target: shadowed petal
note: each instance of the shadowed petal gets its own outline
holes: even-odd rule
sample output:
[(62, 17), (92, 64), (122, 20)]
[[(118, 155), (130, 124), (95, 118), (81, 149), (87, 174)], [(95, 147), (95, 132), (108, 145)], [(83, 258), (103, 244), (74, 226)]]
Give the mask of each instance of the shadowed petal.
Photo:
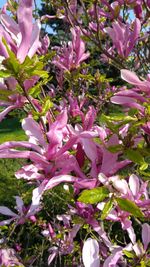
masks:
[(146, 250), (150, 242), (150, 225), (149, 225), (146, 223), (145, 222), (142, 226), (142, 238), (144, 246), (144, 250)]

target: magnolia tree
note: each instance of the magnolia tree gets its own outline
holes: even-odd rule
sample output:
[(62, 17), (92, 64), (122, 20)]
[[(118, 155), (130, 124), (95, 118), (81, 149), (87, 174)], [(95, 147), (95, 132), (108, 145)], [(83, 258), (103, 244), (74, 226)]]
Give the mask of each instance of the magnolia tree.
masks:
[[(24, 159), (25, 165), (15, 173), (16, 179), (23, 179), (32, 191), (31, 201), (26, 199), (26, 194), (15, 196), (16, 204), (13, 209), (0, 205), (1, 222), (1, 237), (0, 262), (1, 266), (49, 266), (122, 267), (143, 267), (150, 266), (150, 252), (148, 248), (150, 241), (150, 228), (149, 224), (150, 212), (150, 205), (148, 181), (150, 174), (150, 108), (149, 104), (150, 92), (149, 57), (149, 26), (150, 4), (149, 0), (118, 0), (114, 1), (104, 0), (99, 1), (95, 0), (60, 0), (50, 1), (54, 12), (38, 18), (32, 0), (10, 0), (2, 7), (0, 15), (0, 54), (1, 58), (0, 77), (0, 104), (1, 108), (0, 121), (4, 120), (8, 113), (17, 109), (24, 117), (22, 121), (22, 127), (26, 135), (26, 140), (6, 142), (0, 145), (0, 158)], [(53, 21), (60, 20), (65, 26), (68, 41), (61, 40), (58, 45), (50, 43), (50, 39), (40, 26)], [(60, 206), (65, 199), (65, 206), (52, 216), (49, 203), (56, 188), (60, 188), (55, 197), (55, 202), (59, 201)], [(22, 233), (26, 235), (28, 230), (32, 236), (32, 254), (20, 237)], [(63, 190), (63, 199), (59, 199)]]

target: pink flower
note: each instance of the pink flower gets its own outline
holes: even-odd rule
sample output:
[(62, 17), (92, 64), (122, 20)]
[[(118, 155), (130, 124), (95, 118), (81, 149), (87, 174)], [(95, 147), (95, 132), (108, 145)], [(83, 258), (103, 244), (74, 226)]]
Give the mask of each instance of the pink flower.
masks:
[[(0, 114), (0, 121), (2, 121), (8, 113), (15, 109), (19, 109), (23, 107), (26, 102), (28, 102), (28, 100), (22, 95), (18, 93), (16, 88), (17, 88), (18, 83), (15, 78), (10, 76), (11, 77), (6, 78), (5, 80), (5, 84), (1, 83), (0, 84), (0, 89), (4, 90), (5, 97), (4, 100), (0, 100), (0, 106), (2, 107), (6, 107)], [(24, 81), (24, 89), (27, 90), (33, 86), (38, 81), (39, 77), (37, 76), (32, 76), (31, 78)], [(35, 101), (34, 99), (33, 101)]]
[[(110, 191), (112, 193), (120, 197), (128, 199), (135, 203), (138, 206), (146, 213), (148, 209), (150, 202), (149, 196), (147, 188), (147, 182), (144, 182), (140, 179), (134, 174), (130, 175), (130, 176), (127, 182), (125, 179), (120, 179), (120, 177), (118, 176), (113, 176), (108, 178), (104, 175), (103, 174), (99, 174), (99, 179)], [(115, 220), (121, 220), (123, 228), (127, 226), (128, 226), (128, 222), (126, 225), (126, 219), (128, 216), (128, 212), (121, 211), (117, 206), (117, 209), (112, 209), (108, 216), (111, 220), (111, 213), (112, 215), (112, 219)], [(101, 202), (99, 205), (98, 203), (98, 208), (103, 209), (103, 204)]]
[(121, 78), (130, 84), (135, 85), (137, 87), (138, 91), (142, 92), (143, 91), (149, 94), (150, 92), (150, 82), (149, 75), (147, 75), (147, 80), (141, 81), (138, 77), (135, 72), (131, 72), (131, 71), (126, 69), (122, 69), (121, 72)]
[(0, 249), (0, 266), (8, 267), (13, 266), (23, 267), (25, 266), (21, 263), (19, 261), (17, 257), (16, 253), (14, 249), (7, 248), (5, 249)]
[(34, 215), (39, 211), (40, 206), (40, 201), (42, 193), (42, 189), (40, 193), (39, 189), (34, 189), (32, 195), (32, 201), (31, 205), (28, 208), (24, 206), (24, 204), (21, 198), (18, 196), (15, 197), (16, 201), (16, 208), (18, 212), (18, 214), (12, 211), (8, 208), (4, 206), (0, 206), (0, 213), (7, 216), (10, 216), (11, 218), (0, 222), (0, 225), (5, 225), (9, 224), (13, 221), (16, 221), (17, 224), (24, 224), (26, 220), (30, 219), (28, 220), (34, 221), (36, 220)]
[(49, 238), (51, 245), (53, 242), (54, 246), (50, 247), (49, 251), (48, 264), (49, 266), (56, 256), (61, 255), (66, 255), (72, 253), (74, 249), (74, 239), (76, 236), (81, 226), (82, 225), (78, 224), (71, 226), (71, 217), (67, 215), (63, 214), (64, 215), (59, 215), (58, 214), (57, 219), (63, 223), (63, 227), (62, 229), (62, 225), (57, 224), (57, 230), (58, 234), (56, 234), (54, 230), (50, 224), (48, 224), (48, 229), (43, 231), (42, 233), (45, 237)]
[(122, 88), (124, 89), (120, 91), (116, 93), (115, 93), (113, 97), (111, 97), (111, 102), (115, 104), (123, 105), (123, 106), (131, 108), (137, 108), (143, 116), (144, 112), (145, 109), (142, 104), (145, 102), (147, 102), (146, 98), (140, 94), (141, 93), (135, 91), (134, 89), (129, 89), (129, 90)]
[(118, 266), (117, 263), (122, 256), (123, 255), (122, 248), (117, 248), (115, 249), (114, 249), (112, 253), (105, 261), (103, 267), (116, 267)]
[[(150, 225), (146, 223), (143, 223), (142, 226), (142, 243), (138, 241), (139, 242), (136, 242), (136, 238), (135, 238), (131, 248), (129, 249), (132, 250), (133, 250), (138, 258), (144, 257), (143, 256), (144, 254), (146, 257), (145, 256), (145, 261), (147, 256), (147, 260), (148, 258), (149, 260), (149, 254), (147, 254), (148, 250), (147, 251), (150, 241)], [(132, 234), (133, 235), (135, 235), (134, 230)], [(132, 240), (131, 236), (130, 236), (131, 242)]]
[(53, 64), (57, 66), (60, 70), (69, 71), (71, 70), (79, 67), (82, 61), (86, 60), (89, 56), (89, 52), (85, 53), (85, 44), (83, 40), (81, 38), (81, 31), (79, 27), (76, 27), (71, 29), (72, 37), (72, 42), (70, 42), (60, 50), (60, 54), (58, 50), (59, 55), (57, 55), (53, 61)]
[(21, 63), (24, 61), (26, 56), (32, 57), (36, 52), (39, 46), (39, 45), (40, 23), (38, 21), (33, 24), (32, 21), (33, 17), (32, 16), (32, 0), (20, 0), (19, 5), (17, 11), (17, 17), (18, 25), (11, 17), (6, 14), (1, 14), (0, 17), (1, 24), (0, 27), (0, 42), (1, 52), (0, 54), (6, 58), (8, 57), (8, 54), (4, 45), (2, 42), (2, 38), (6, 38), (5, 39), (13, 52), (17, 55), (17, 57)]
[[(13, 94), (13, 90), (11, 95), (11, 90), (10, 92), (10, 96), (8, 96), (8, 100), (6, 101), (7, 100), (3, 101), (0, 101), (0, 106), (3, 107), (7, 107), (1, 112), (0, 113), (0, 121), (1, 121), (5, 118), (7, 114), (15, 109), (21, 108), (23, 107), (26, 100), (25, 97), (22, 96), (18, 94)], [(9, 95), (9, 90), (6, 89), (6, 90), (8, 93)]]
[(133, 24), (133, 30), (129, 29), (131, 28), (131, 25), (122, 23), (117, 21), (112, 23), (112, 28), (110, 27), (105, 28), (105, 32), (109, 35), (113, 42), (113, 44), (117, 51), (120, 56), (124, 58), (128, 57), (129, 55), (132, 51), (140, 34), (141, 26), (140, 20), (136, 18)]

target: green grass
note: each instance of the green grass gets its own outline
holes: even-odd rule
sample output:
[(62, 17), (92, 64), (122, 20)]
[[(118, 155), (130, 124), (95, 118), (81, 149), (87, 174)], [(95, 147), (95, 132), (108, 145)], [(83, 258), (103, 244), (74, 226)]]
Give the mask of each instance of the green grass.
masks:
[[(0, 159), (0, 205), (5, 205), (10, 206), (14, 203), (14, 199), (13, 196), (22, 194), (23, 188), (25, 186), (23, 181), (19, 180), (16, 179), (14, 174), (25, 162), (25, 160), (19, 159)], [(0, 124), (0, 144), (5, 142), (8, 141), (17, 141), (26, 140), (27, 138), (24, 132), (21, 127), (21, 123), (17, 117), (9, 117), (8, 119), (4, 119)]]
[(17, 117), (15, 118), (11, 117), (13, 118), (4, 119), (0, 124), (0, 143), (2, 143), (8, 141), (17, 141), (26, 140), (27, 138), (24, 132), (21, 127), (21, 123)]
[(0, 205), (5, 205), (10, 207), (14, 205), (15, 201), (14, 196), (20, 195), (18, 196), (21, 196), (23, 192), (24, 193), (27, 188), (25, 181), (21, 180), (17, 180), (14, 175), (17, 170), (21, 168), (21, 167), (25, 162), (25, 160), (19, 159), (0, 159)]

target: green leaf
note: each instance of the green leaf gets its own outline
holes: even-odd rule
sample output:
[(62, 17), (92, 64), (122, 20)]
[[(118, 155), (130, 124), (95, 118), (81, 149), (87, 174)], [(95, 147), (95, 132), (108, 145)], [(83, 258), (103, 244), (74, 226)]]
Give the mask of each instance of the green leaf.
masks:
[(3, 61), (4, 65), (6, 65), (6, 69), (7, 67), (8, 69), (16, 74), (18, 74), (20, 68), (20, 64), (17, 58), (16, 57), (16, 56), (10, 49), (5, 39), (3, 38), (2, 37), (2, 41), (5, 46), (7, 51), (9, 55), (9, 58), (8, 58)]
[(136, 121), (137, 119), (131, 116), (127, 116), (123, 113), (116, 114), (114, 113), (110, 113), (110, 114), (109, 116), (103, 115), (105, 114), (102, 114), (103, 118), (103, 120), (113, 122), (113, 121), (118, 122), (127, 122), (125, 123), (132, 121)]
[(135, 108), (131, 108), (128, 112), (129, 117), (130, 116), (133, 116), (139, 113), (139, 110)]
[(130, 116), (126, 116), (123, 112), (123, 114), (118, 113), (120, 114), (113, 114), (113, 113), (108, 116), (106, 117), (109, 118), (110, 121), (117, 121), (115, 122), (119, 121), (123, 121), (127, 123), (128, 122), (138, 120), (135, 118)]
[(140, 170), (144, 170), (148, 168), (148, 164), (145, 162), (144, 158), (140, 152), (137, 150), (129, 149), (125, 151), (125, 156), (133, 162), (138, 164), (141, 165)]
[(113, 199), (112, 198), (106, 203), (105, 204), (105, 205), (102, 211), (101, 218), (101, 220), (104, 220), (112, 209), (113, 207)]
[(123, 250), (124, 255), (131, 259), (132, 258), (136, 257), (134, 256), (136, 255), (132, 252), (125, 250)]
[(148, 167), (148, 163), (144, 162), (140, 167), (140, 170), (143, 171), (147, 169)]
[(131, 200), (119, 198), (116, 198), (116, 200), (118, 204), (121, 209), (130, 213), (134, 216), (137, 217), (144, 217), (144, 215), (138, 206), (133, 202)]
[(136, 150), (130, 149), (129, 149), (125, 151), (125, 154), (127, 158), (134, 162), (139, 164), (143, 163), (144, 160), (142, 155)]
[(121, 151), (123, 151), (123, 146), (120, 144), (116, 145), (110, 146), (107, 148), (110, 152), (115, 153)]
[(102, 187), (98, 187), (90, 190), (85, 190), (83, 191), (78, 199), (78, 201), (88, 204), (94, 204), (102, 201), (106, 198), (108, 197), (109, 193), (108, 189), (103, 186)]
[(13, 94), (11, 93), (15, 93), (10, 90), (6, 90), (0, 89), (0, 100), (8, 101), (8, 97), (11, 95)]
[(30, 88), (29, 89), (28, 91), (29, 95), (34, 96), (32, 97), (37, 97), (41, 92), (41, 85), (42, 84), (38, 83), (36, 85)]
[(42, 111), (42, 115), (45, 115), (49, 109), (53, 107), (53, 104), (50, 99), (46, 99), (44, 104), (43, 107)]
[(140, 262), (141, 266), (142, 267), (146, 267), (147, 266), (143, 260)]
[(11, 76), (11, 72), (6, 70), (0, 70), (0, 78), (6, 78)]
[(101, 125), (101, 122), (103, 125), (103, 123), (107, 125), (110, 130), (112, 130), (112, 132), (118, 133), (118, 130), (119, 126), (114, 124), (110, 119), (109, 121), (109, 117), (103, 114), (100, 116), (100, 120), (99, 120)]
[(39, 76), (40, 76), (40, 78), (48, 79), (46, 78), (48, 78), (48, 74), (47, 71), (41, 70), (37, 70), (39, 69), (35, 70), (32, 72), (32, 76), (36, 75)]

